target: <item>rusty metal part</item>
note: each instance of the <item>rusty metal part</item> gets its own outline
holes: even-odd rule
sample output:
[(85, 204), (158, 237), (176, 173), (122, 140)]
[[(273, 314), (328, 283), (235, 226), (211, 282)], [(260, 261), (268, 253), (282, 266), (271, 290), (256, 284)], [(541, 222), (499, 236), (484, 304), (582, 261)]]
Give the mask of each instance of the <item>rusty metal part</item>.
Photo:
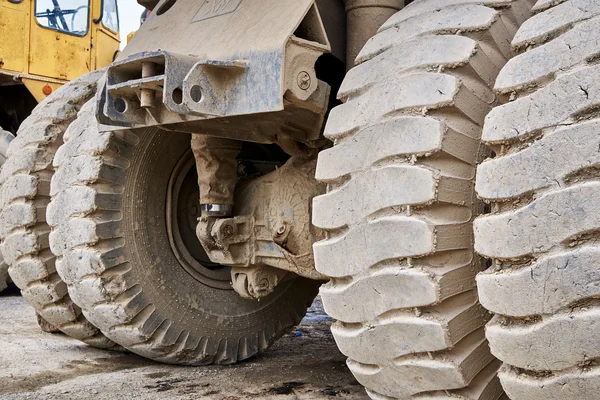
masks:
[(198, 174), (198, 183), (200, 190), (200, 202), (203, 216), (225, 217), (232, 215), (234, 200), (234, 193), (237, 182), (237, 165), (236, 158), (241, 149), (241, 142), (234, 140), (220, 138), (203, 135), (192, 135), (191, 145), (196, 161), (196, 166)]
[[(320, 56), (332, 50), (315, 0), (235, 0), (214, 8), (214, 2), (199, 2), (195, 0), (179, 0), (161, 14), (161, 3), (109, 70), (106, 84), (99, 96), (98, 118), (103, 130), (114, 130), (115, 126), (138, 128), (161, 125), (161, 129), (205, 134), (262, 143), (276, 143), (278, 136), (289, 137), (308, 144), (318, 139), (329, 101), (329, 86), (316, 77), (315, 64)], [(142, 94), (152, 91), (160, 101), (154, 101), (154, 107), (143, 107), (141, 100)], [(150, 77), (143, 73), (146, 63), (157, 64), (156, 73)], [(175, 36), (186, 40), (171, 40)]]
[(196, 232), (199, 239), (208, 255), (213, 262), (242, 269), (266, 266), (286, 271), (315, 280), (326, 280), (325, 276), (316, 271), (314, 267), (312, 244), (324, 237), (322, 231), (311, 225), (311, 199), (323, 191), (323, 187), (314, 178), (315, 160), (308, 160), (293, 156), (284, 166), (271, 173), (241, 185), (236, 192), (235, 218), (200, 218)]
[(232, 281), (232, 285), (234, 289), (241, 297), (249, 299), (259, 299), (265, 297), (274, 292), (276, 286), (287, 277), (293, 275), (286, 271), (264, 265), (259, 265), (246, 268), (232, 268), (231, 273)]
[(344, 0), (347, 17), (347, 45), (346, 50), (347, 54), (346, 61), (348, 70), (354, 66), (354, 61), (362, 48), (369, 39), (374, 36), (383, 23), (404, 6), (404, 0)]

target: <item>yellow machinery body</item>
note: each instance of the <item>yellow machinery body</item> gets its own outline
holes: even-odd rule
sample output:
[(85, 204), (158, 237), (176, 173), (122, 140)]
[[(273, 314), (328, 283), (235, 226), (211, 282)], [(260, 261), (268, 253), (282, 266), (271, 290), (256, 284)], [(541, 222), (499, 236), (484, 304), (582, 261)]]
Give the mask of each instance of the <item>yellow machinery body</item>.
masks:
[(0, 127), (13, 132), (36, 104), (63, 84), (86, 73), (109, 65), (118, 55), (120, 45), (117, 0), (0, 0)]

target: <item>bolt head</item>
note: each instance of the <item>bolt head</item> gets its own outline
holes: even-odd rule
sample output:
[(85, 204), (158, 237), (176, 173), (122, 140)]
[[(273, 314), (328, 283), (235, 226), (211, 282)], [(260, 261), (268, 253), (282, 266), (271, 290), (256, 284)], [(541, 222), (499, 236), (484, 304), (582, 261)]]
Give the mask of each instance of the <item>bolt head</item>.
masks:
[(221, 229), (221, 233), (223, 237), (228, 238), (234, 235), (234, 229), (232, 225), (224, 225)]
[(309, 74), (305, 71), (301, 71), (303, 72), (300, 72), (297, 78), (297, 83), (300, 89), (304, 90), (308, 90), (310, 88), (311, 84), (311, 78)]

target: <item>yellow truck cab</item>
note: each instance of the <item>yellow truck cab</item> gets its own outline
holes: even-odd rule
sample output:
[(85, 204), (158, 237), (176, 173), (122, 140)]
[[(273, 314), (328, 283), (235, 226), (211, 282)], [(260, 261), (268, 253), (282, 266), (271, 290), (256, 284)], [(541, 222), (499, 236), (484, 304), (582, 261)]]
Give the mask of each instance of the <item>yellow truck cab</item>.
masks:
[(117, 0), (0, 0), (0, 128), (15, 133), (19, 125), (29, 114), (35, 105), (63, 84), (86, 73), (109, 65), (118, 55), (120, 43), (119, 36), (119, 18)]

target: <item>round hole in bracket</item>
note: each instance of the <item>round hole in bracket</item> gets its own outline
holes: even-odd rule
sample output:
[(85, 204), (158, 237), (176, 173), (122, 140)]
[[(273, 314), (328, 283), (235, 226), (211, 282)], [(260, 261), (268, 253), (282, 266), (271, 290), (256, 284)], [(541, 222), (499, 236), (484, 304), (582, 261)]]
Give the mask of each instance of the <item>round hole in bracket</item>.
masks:
[(201, 87), (197, 85), (194, 85), (190, 90), (190, 96), (193, 101), (197, 103), (201, 102), (203, 98), (203, 93)]
[(158, 8), (156, 12), (156, 15), (159, 16), (165, 13), (170, 10), (177, 0), (165, 0)]
[(182, 88), (177, 87), (179, 88), (175, 88), (172, 93), (172, 98), (175, 103), (179, 105), (181, 105), (183, 102), (183, 93), (181, 89)]
[(116, 98), (113, 103), (115, 110), (120, 113), (124, 113), (127, 109), (127, 102), (122, 98)]

